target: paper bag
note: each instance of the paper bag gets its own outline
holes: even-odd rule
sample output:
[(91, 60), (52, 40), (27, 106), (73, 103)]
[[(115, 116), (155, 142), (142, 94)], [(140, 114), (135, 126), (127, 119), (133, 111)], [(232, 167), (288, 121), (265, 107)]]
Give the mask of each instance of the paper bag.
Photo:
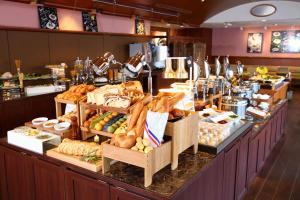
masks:
[(167, 125), (168, 117), (169, 113), (161, 113), (149, 111), (147, 113), (145, 128), (144, 131), (144, 138), (146, 138), (151, 142), (151, 146), (153, 147), (157, 147), (161, 145), (165, 131), (166, 125)]

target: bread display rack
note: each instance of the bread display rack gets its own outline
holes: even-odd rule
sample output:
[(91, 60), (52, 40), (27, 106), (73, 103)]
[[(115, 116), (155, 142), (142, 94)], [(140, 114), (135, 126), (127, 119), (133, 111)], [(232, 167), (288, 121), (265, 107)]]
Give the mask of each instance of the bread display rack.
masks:
[(136, 151), (129, 149), (117, 147), (113, 145), (106, 143), (102, 143), (103, 147), (102, 158), (103, 164), (102, 168), (103, 174), (110, 171), (111, 161), (114, 160), (122, 162), (139, 167), (144, 168), (144, 186), (147, 187), (152, 184), (152, 178), (154, 174), (162, 169), (171, 163), (171, 141), (166, 141), (162, 145), (147, 153)]
[[(85, 140), (96, 135), (100, 135), (108, 137), (112, 137), (114, 135), (111, 133), (105, 132), (87, 128), (82, 126), (87, 117), (85, 113), (86, 109), (96, 110), (98, 114), (99, 113), (105, 111), (117, 112), (120, 113), (125, 114), (129, 114), (131, 111), (136, 105), (136, 103), (127, 108), (123, 108), (107, 107), (102, 105), (98, 105), (89, 103), (86, 102), (86, 97), (79, 102), (80, 118), (80, 126), (82, 134), (82, 138)], [(145, 104), (150, 101), (151, 101), (152, 97), (150, 94), (145, 94), (145, 96), (142, 100)]]
[(80, 122), (80, 111), (79, 102), (80, 102), (82, 98), (83, 99), (87, 97), (83, 97), (79, 100), (75, 101), (66, 100), (64, 99), (60, 99), (56, 97), (54, 98), (55, 102), (56, 114), (56, 118), (58, 118), (58, 117), (63, 115), (63, 105), (66, 104), (75, 105), (76, 107), (77, 113), (78, 125)]
[(193, 146), (193, 151), (195, 155), (198, 151), (198, 117), (196, 113), (194, 113), (190, 115), (179, 120), (175, 122), (168, 122), (166, 127), (165, 134), (172, 137), (171, 143), (172, 145), (172, 160), (171, 169), (174, 170), (178, 167), (178, 157), (180, 153), (181, 153), (190, 147)]

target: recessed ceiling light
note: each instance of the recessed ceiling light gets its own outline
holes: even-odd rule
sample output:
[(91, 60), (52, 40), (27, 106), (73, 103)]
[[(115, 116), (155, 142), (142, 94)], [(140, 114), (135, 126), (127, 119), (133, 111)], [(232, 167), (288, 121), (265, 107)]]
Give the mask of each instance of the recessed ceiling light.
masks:
[(253, 16), (260, 17), (264, 17), (272, 15), (277, 11), (277, 9), (274, 5), (270, 4), (261, 4), (257, 5), (251, 8), (250, 12)]
[(181, 28), (184, 28), (184, 25), (180, 25)]
[(244, 29), (244, 27), (241, 26), (240, 29), (242, 32)]
[(228, 26), (226, 25), (223, 27), (228, 28)]
[(268, 21), (265, 19), (260, 20), (263, 22), (264, 22)]
[(165, 24), (168, 26), (170, 26), (170, 23)]
[(269, 28), (266, 26), (264, 26), (264, 30), (267, 30)]
[(205, 2), (205, 0), (201, 0), (201, 2)]
[(274, 24), (274, 26), (278, 26), (278, 24)]

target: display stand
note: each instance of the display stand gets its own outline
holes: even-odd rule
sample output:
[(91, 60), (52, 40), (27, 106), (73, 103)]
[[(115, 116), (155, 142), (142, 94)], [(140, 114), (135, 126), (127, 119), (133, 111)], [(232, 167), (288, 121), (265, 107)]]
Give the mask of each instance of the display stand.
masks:
[(147, 153), (136, 151), (130, 149), (122, 148), (111, 145), (107, 143), (103, 143), (103, 164), (102, 168), (103, 174), (110, 171), (111, 161), (114, 160), (119, 161), (139, 167), (144, 168), (144, 186), (147, 187), (152, 184), (152, 178), (154, 174), (165, 167), (171, 163), (171, 141), (167, 141), (160, 146)]
[(168, 122), (166, 128), (165, 135), (171, 136), (172, 138), (171, 143), (172, 141), (172, 160), (171, 169), (174, 170), (178, 167), (178, 155), (187, 149), (192, 146), (195, 154), (198, 152), (198, 118), (197, 114), (194, 113), (189, 116), (185, 117), (182, 119), (178, 121), (174, 122)]

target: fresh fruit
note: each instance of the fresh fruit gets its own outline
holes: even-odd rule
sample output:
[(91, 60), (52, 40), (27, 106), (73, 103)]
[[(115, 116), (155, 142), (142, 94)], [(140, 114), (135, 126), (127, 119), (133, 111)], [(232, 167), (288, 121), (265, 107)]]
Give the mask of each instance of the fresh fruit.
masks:
[(104, 120), (101, 120), (99, 123), (104, 126), (106, 123)]

